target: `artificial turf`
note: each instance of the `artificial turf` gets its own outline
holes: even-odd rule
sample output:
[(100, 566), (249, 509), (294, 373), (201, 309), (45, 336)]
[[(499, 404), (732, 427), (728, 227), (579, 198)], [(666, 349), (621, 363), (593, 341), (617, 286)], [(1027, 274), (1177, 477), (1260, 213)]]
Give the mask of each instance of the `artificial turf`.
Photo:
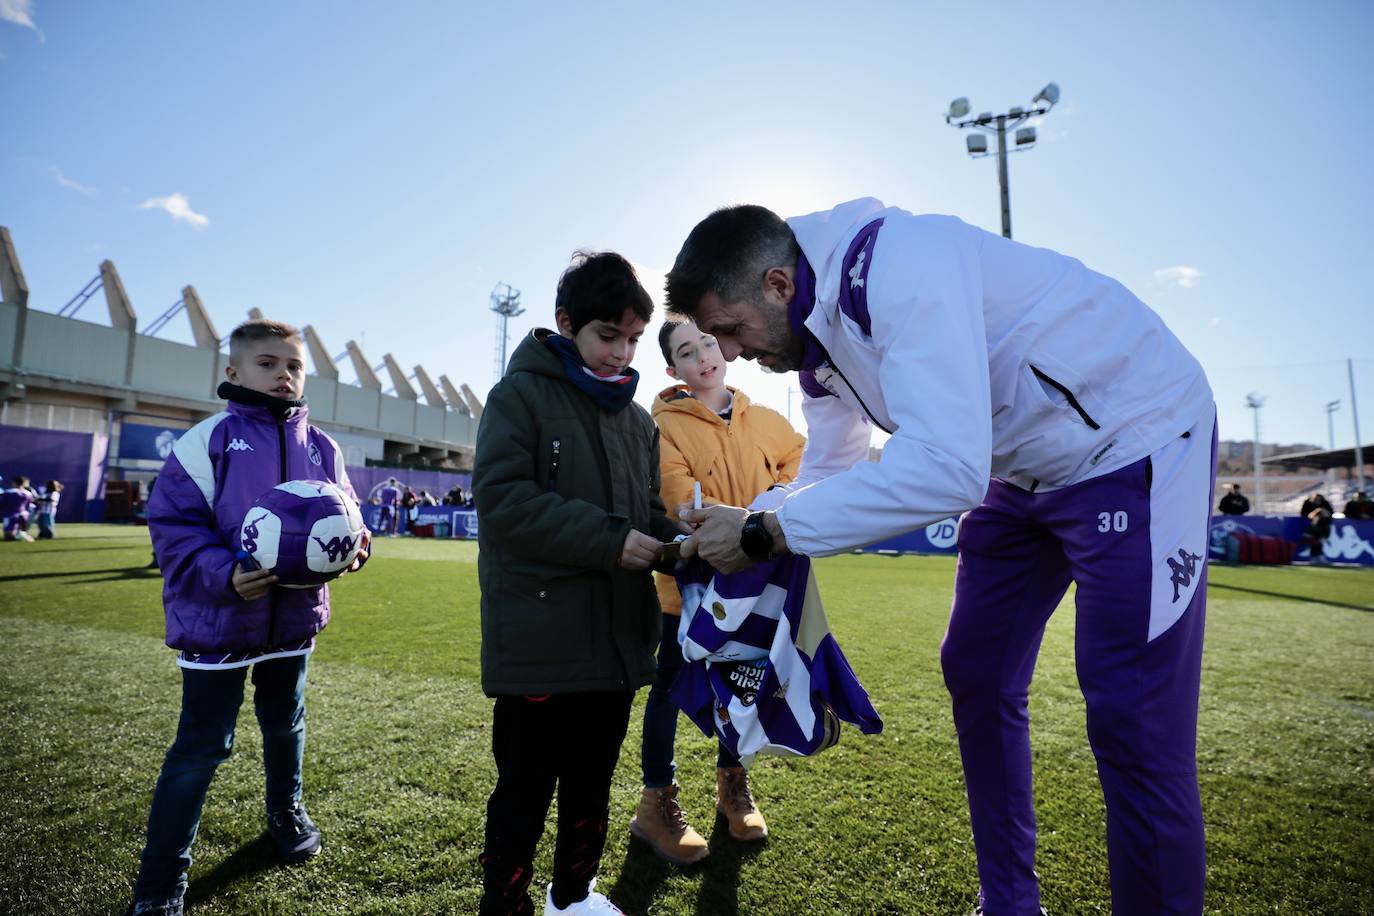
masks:
[[(301, 867), (279, 867), (263, 831), (260, 741), (249, 702), (240, 717), (236, 751), (212, 784), (196, 846), (188, 900), (192, 913), (432, 913), (476, 911), (484, 804), (495, 778), (489, 750), (490, 701), (480, 691), (476, 547), (470, 542), (387, 539), (364, 571), (334, 584), (334, 618), (311, 657), (305, 799), (325, 835), (325, 854)], [(677, 752), (684, 809), (713, 849), (704, 864), (686, 870), (667, 866), (629, 837), (626, 828), (638, 794), (638, 705), (613, 786), (610, 835), (598, 886), (631, 914), (953, 914), (971, 911), (977, 879), (954, 733), (938, 663), (938, 646), (948, 613), (954, 564), (948, 558), (847, 556), (817, 563), (831, 626), (886, 723), (884, 734), (866, 737), (847, 727), (839, 746), (811, 760), (760, 759), (750, 777), (772, 835), (764, 845), (735, 844), (714, 816), (714, 746), (681, 719)], [(176, 724), (180, 682), (171, 651), (162, 646), (161, 578), (149, 568), (146, 531), (129, 527), (68, 525), (50, 543), (0, 543), (0, 907), (26, 913), (117, 913), (127, 903), (153, 783)], [(1209, 847), (1208, 913), (1360, 913), (1374, 907), (1374, 570), (1212, 567), (1199, 731), (1199, 759)], [(1031, 695), (1043, 900), (1053, 915), (1110, 912), (1102, 804), (1073, 668), (1073, 613), (1067, 603), (1049, 623)], [(551, 867), (551, 823), (536, 864), (539, 896)]]

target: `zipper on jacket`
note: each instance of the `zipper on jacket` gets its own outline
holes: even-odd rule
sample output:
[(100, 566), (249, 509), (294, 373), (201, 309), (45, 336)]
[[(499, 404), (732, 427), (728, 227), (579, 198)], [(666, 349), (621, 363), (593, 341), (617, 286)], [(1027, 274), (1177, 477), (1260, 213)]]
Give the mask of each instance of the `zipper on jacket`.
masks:
[(549, 469), (549, 476), (548, 491), (552, 492), (556, 490), (561, 454), (561, 440), (555, 437), (551, 444), (551, 453)]
[[(287, 466), (285, 418), (277, 420), (277, 428), (279, 448), (279, 482), (284, 484), (287, 480)], [(271, 591), (268, 636), (269, 647), (275, 647), (275, 627), (277, 616), (277, 593), (275, 588)]]
[(890, 435), (894, 434), (893, 430), (889, 429), (879, 421), (835, 362), (823, 345), (816, 341), (825, 357), (826, 362), (844, 382), (872, 423)]
[(1035, 366), (1030, 364), (1030, 369), (1038, 379), (1056, 389), (1066, 398), (1067, 402), (1080, 416), (1088, 427), (1094, 430), (1100, 430), (1100, 426), (1086, 411), (1069, 388), (1048, 375)]

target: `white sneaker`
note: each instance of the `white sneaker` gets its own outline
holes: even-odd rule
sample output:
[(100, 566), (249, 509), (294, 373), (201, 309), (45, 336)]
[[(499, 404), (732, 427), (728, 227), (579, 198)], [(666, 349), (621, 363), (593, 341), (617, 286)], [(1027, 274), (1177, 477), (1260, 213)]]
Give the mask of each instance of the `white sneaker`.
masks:
[(566, 908), (560, 909), (555, 906), (552, 896), (552, 884), (550, 884), (546, 892), (545, 916), (557, 916), (557, 914), (567, 914), (571, 916), (624, 916), (623, 911), (616, 906), (606, 896), (595, 892), (596, 881), (594, 877), (589, 885), (587, 897), (571, 904)]

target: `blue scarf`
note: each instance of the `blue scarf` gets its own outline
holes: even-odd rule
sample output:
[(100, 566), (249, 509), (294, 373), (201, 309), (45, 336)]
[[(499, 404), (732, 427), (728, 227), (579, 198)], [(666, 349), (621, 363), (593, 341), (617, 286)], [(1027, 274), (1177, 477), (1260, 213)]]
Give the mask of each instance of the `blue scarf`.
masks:
[(828, 361), (828, 356), (818, 340), (805, 324), (806, 319), (814, 307), (815, 303), (816, 276), (804, 253), (799, 255), (794, 278), (795, 294), (788, 306), (789, 323), (793, 332), (803, 343), (802, 371), (814, 370)]
[(591, 398), (602, 409), (612, 413), (617, 413), (629, 405), (634, 397), (639, 375), (633, 368), (627, 368), (624, 375), (609, 377), (598, 376), (586, 364), (576, 346), (575, 342), (551, 331), (542, 341), (559, 357), (568, 379)]

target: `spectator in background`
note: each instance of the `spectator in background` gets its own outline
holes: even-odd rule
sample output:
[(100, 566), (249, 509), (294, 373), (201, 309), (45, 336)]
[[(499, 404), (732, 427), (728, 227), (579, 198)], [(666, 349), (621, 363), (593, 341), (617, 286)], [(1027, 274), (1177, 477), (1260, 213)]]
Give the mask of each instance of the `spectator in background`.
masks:
[(420, 505), (427, 506), (435, 506), (438, 504), (435, 498), (426, 490), (422, 490), (420, 496), (419, 501)]
[(1230, 491), (1223, 496), (1219, 503), (1219, 511), (1225, 515), (1244, 515), (1250, 510), (1249, 500), (1243, 495), (1239, 484), (1232, 484)]
[(465, 498), (461, 485), (454, 485), (448, 492), (444, 498), (443, 504), (448, 505), (461, 506)]
[(1353, 498), (1345, 504), (1344, 511), (1345, 518), (1351, 520), (1374, 520), (1374, 502), (1371, 502), (1366, 493), (1362, 490), (1356, 492)]
[(416, 510), (419, 503), (419, 498), (413, 489), (407, 485), (403, 485), (402, 510), (400, 514), (401, 528), (402, 534), (407, 533), (410, 527), (415, 522)]
[(27, 477), (20, 475), (14, 478), (11, 486), (0, 492), (0, 525), (3, 529), (3, 539), (7, 541), (22, 540), (32, 542), (33, 538), (27, 532), (28, 517), (34, 502), (34, 496)]
[(1311, 563), (1324, 564), (1328, 562), (1324, 554), (1324, 543), (1331, 533), (1331, 525), (1332, 513), (1328, 502), (1325, 508), (1318, 506), (1311, 509), (1310, 513), (1304, 513), (1310, 524), (1302, 533), (1303, 546), (1308, 547)]
[(39, 530), (39, 539), (51, 539), (55, 537), (55, 520), (61, 492), (64, 488), (62, 483), (54, 479), (47, 482), (37, 501), (37, 518)]
[(390, 477), (379, 492), (380, 506), (381, 504), (379, 527), (388, 536), (395, 536), (397, 532), (397, 524), (398, 504), (401, 498), (401, 491), (397, 484), (396, 478)]
[(1305, 518), (1310, 520), (1314, 511), (1319, 510), (1325, 510), (1329, 517), (1334, 510), (1331, 504), (1321, 492), (1317, 491), (1308, 497), (1303, 503), (1300, 510), (1300, 514)]

